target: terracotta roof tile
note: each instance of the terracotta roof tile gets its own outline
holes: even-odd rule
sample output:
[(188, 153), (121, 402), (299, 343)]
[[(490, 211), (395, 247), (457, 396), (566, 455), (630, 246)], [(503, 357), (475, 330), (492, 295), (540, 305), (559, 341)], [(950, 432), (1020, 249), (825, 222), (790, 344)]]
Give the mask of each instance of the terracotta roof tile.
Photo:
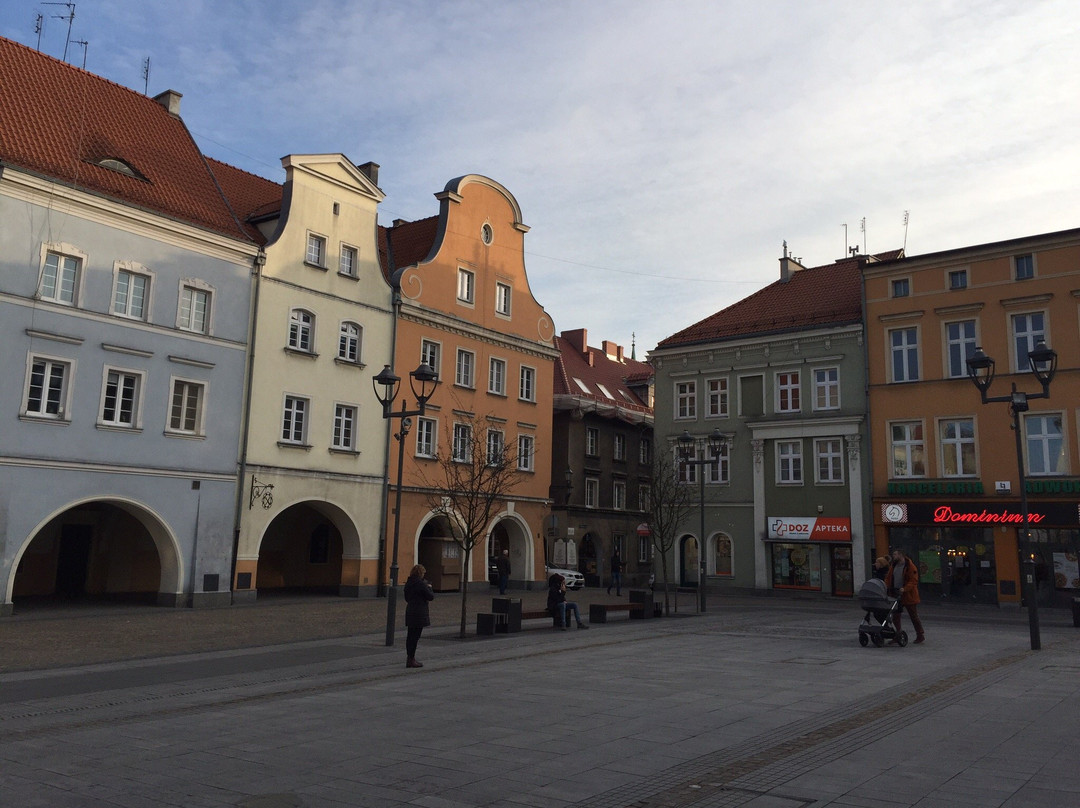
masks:
[[(620, 362), (609, 357), (603, 350), (588, 346), (585, 353), (563, 336), (555, 337), (555, 343), (560, 355), (556, 362), (553, 393), (557, 395), (569, 395), (612, 406), (617, 405), (628, 410), (650, 414), (652, 409), (627, 386), (627, 380), (647, 381), (653, 374), (652, 365), (627, 358)], [(579, 378), (589, 390), (583, 390), (575, 381)], [(606, 396), (601, 389), (601, 384), (612, 396)]]
[[(416, 264), (428, 256), (437, 236), (438, 215), (410, 222), (399, 222), (388, 228), (380, 226), (379, 241), (380, 259), (383, 263), (384, 273), (389, 277), (394, 270)], [(387, 242), (392, 252), (394, 266), (390, 268), (387, 256)]]
[[(787, 282), (779, 280), (722, 310), (664, 339), (657, 345), (657, 349), (743, 337), (779, 333), (819, 326), (859, 322), (862, 318), (861, 283), (861, 268), (868, 262), (866, 256), (839, 260), (833, 264), (796, 271)], [(873, 262), (894, 259), (902, 251), (893, 251), (872, 257)]]
[[(223, 199), (199, 149), (181, 119), (170, 114), (162, 105), (148, 97), (11, 41), (0, 37), (0, 161), (77, 188), (237, 238), (249, 239)], [(118, 159), (133, 168), (141, 178), (97, 165), (104, 158)]]
[(241, 221), (245, 223), (245, 228), (251, 237), (260, 243), (264, 243), (265, 239), (257, 228), (250, 224), (252, 220), (279, 212), (282, 204), (282, 185), (245, 171), (212, 158), (205, 158), (234, 212)]

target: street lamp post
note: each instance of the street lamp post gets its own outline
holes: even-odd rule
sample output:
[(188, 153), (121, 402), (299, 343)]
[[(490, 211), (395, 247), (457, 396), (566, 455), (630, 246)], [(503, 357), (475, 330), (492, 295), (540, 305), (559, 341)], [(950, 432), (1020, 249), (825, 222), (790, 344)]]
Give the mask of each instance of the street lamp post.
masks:
[(398, 556), (404, 449), (404, 443), (411, 427), (411, 416), (424, 416), (427, 404), (439, 383), (437, 372), (423, 362), (415, 370), (410, 372), (410, 386), (417, 401), (417, 410), (407, 410), (407, 400), (402, 399), (400, 411), (393, 412), (392, 407), (400, 386), (400, 379), (387, 364), (380, 373), (372, 379), (375, 392), (382, 405), (384, 420), (400, 419), (400, 429), (394, 436), (399, 445), (394, 517), (394, 526), (389, 588), (387, 595), (387, 619), (385, 644), (391, 647), (394, 643), (398, 573)]
[(719, 462), (719, 454), (726, 442), (726, 438), (717, 427), (706, 439), (706, 451), (703, 458), (696, 458), (698, 440), (685, 429), (678, 439), (683, 462), (690, 466), (698, 466), (700, 522), (699, 555), (699, 611), (703, 614), (706, 610), (706, 594), (705, 590), (707, 566), (706, 562), (704, 466)]
[(1020, 565), (1022, 593), (1028, 607), (1030, 643), (1031, 650), (1040, 650), (1041, 645), (1034, 560), (1030, 545), (1030, 528), (1021, 432), (1020, 414), (1029, 410), (1029, 400), (1049, 398), (1049, 387), (1057, 368), (1057, 353), (1047, 347), (1044, 339), (1040, 339), (1033, 350), (1027, 354), (1030, 367), (1042, 389), (1040, 393), (1026, 393), (1018, 390), (1015, 381), (1011, 385), (1011, 391), (1009, 395), (987, 396), (995, 375), (995, 361), (984, 353), (981, 347), (976, 347), (975, 353), (967, 360), (968, 374), (980, 393), (982, 403), (1008, 402), (1014, 431), (1021, 504), (1021, 533), (1018, 539), (1018, 552)]

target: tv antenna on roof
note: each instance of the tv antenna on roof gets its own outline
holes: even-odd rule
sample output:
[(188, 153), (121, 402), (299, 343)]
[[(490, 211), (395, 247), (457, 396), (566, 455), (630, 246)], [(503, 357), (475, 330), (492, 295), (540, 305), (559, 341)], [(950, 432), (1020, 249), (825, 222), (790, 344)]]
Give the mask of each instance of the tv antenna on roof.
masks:
[(44, 17), (41, 13), (37, 13), (36, 15), (34, 32), (37, 36), (37, 50), (40, 51), (40, 41), (43, 28), (43, 21)]
[(68, 21), (68, 29), (63, 57), (64, 62), (67, 58), (68, 46), (70, 43), (71, 29), (75, 14), (75, 3), (71, 2), (43, 2), (44, 5), (61, 5), (67, 7), (68, 11), (68, 15), (52, 15), (58, 19)]
[(88, 42), (85, 40), (76, 40), (72, 43), (84, 46), (83, 47), (84, 53), (82, 65), (82, 69), (86, 69), (86, 63), (88, 47)]
[(903, 248), (906, 253), (906, 244), (908, 231), (909, 219), (909, 210), (905, 210), (903, 214), (904, 235)]
[(148, 95), (148, 83), (150, 72), (150, 64), (151, 60), (148, 55), (143, 62), (144, 93), (144, 95)]

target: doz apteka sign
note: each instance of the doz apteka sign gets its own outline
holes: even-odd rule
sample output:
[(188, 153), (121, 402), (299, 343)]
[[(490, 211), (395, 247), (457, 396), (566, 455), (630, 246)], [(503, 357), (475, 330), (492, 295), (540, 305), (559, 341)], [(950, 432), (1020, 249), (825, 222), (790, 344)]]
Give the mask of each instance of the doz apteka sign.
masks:
[(770, 540), (813, 542), (851, 542), (850, 518), (816, 517), (767, 517), (768, 536)]

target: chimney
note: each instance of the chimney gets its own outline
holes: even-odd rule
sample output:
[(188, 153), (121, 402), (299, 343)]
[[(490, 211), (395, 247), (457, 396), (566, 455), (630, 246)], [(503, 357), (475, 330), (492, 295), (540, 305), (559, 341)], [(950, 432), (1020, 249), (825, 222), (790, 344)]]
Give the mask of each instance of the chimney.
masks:
[(397, 227), (409, 223), (409, 220), (398, 218), (393, 220), (392, 221), (392, 227)]
[(623, 346), (619, 345), (615, 347), (617, 352), (616, 356), (618, 363), (625, 363), (624, 355), (624, 351)]
[(611, 359), (621, 362), (623, 361), (623, 348), (612, 341), (604, 340), (602, 343), (602, 348), (606, 356)]
[(567, 342), (582, 355), (586, 355), (588, 351), (587, 344), (587, 330), (583, 328), (560, 332), (560, 338)]
[(783, 255), (780, 261), (780, 280), (785, 283), (789, 281), (794, 274), (798, 271), (806, 269), (798, 260), (789, 255), (786, 239), (783, 243)]
[(373, 184), (378, 185), (379, 171), (380, 165), (371, 161), (357, 166), (357, 167)]
[(174, 90), (169, 89), (155, 96), (153, 100), (165, 107), (171, 115), (179, 117), (180, 111), (180, 101), (182, 94)]

